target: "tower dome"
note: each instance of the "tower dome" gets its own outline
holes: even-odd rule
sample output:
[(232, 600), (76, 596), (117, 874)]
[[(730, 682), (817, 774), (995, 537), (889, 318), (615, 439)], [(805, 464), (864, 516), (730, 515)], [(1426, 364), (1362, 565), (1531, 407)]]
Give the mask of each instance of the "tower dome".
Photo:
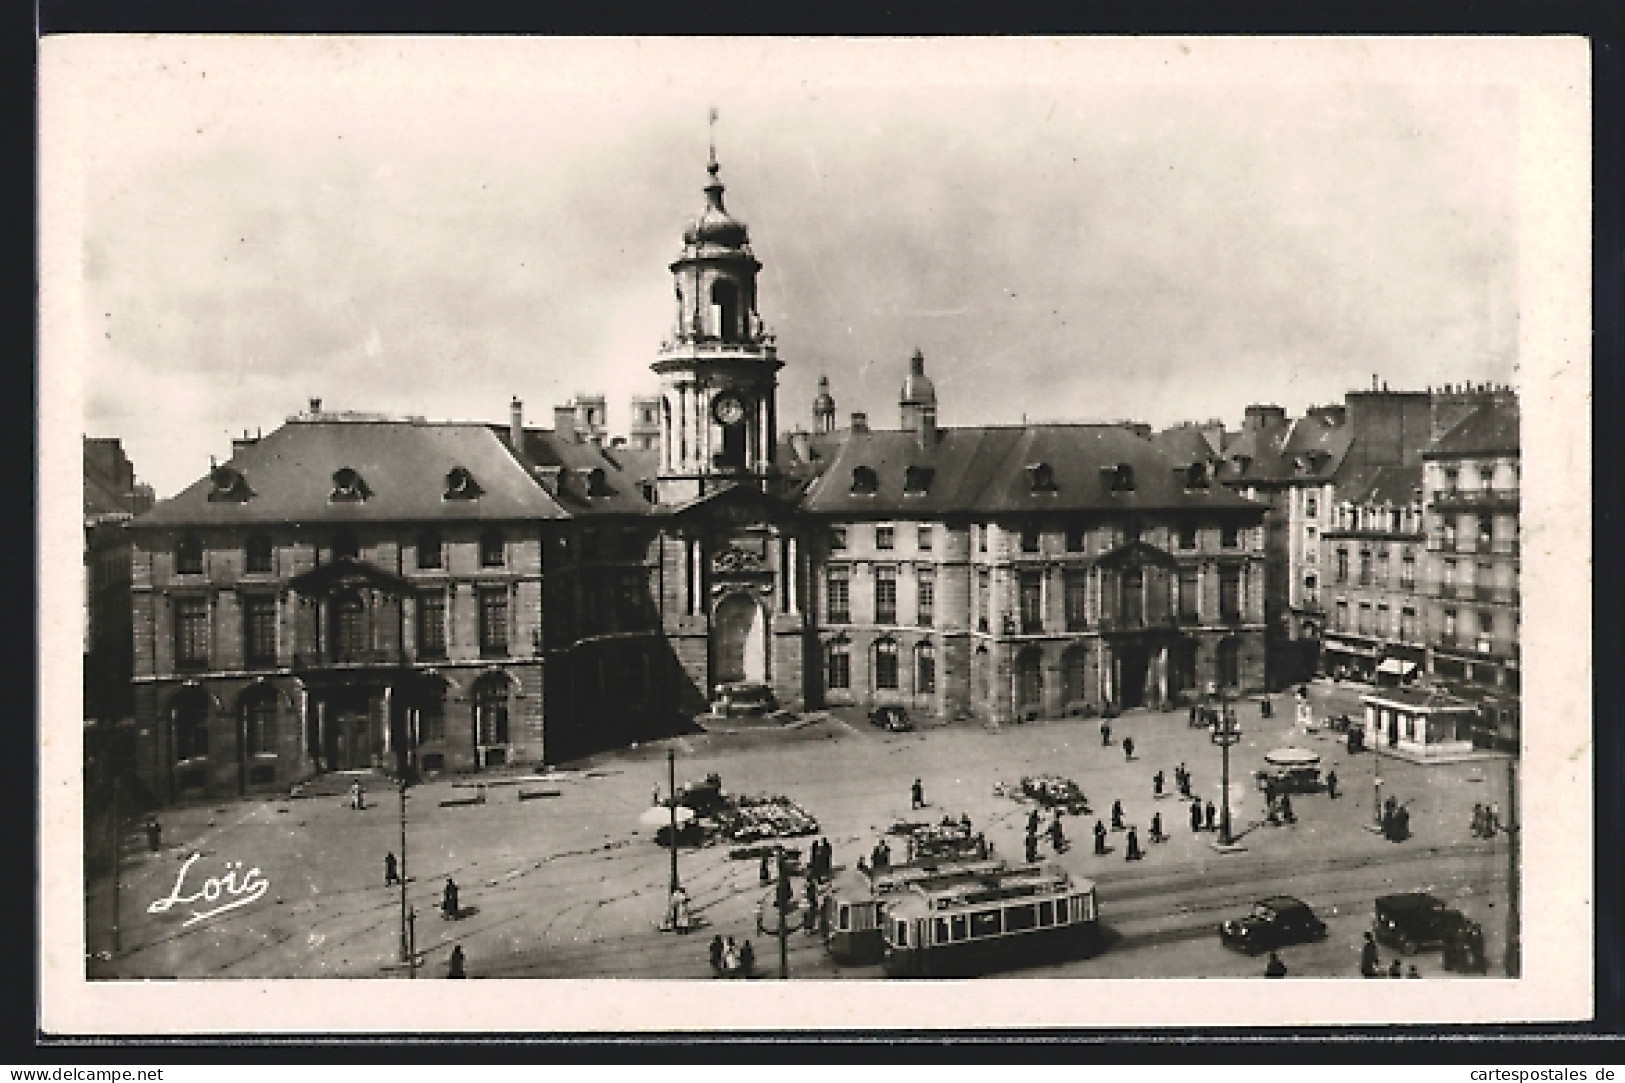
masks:
[(917, 348), (911, 358), (909, 372), (902, 387), (899, 403), (903, 405), (936, 406), (936, 397), (933, 383), (925, 374), (923, 353)]
[(708, 163), (707, 170), (711, 180), (704, 190), (707, 198), (707, 207), (684, 231), (684, 243), (690, 246), (710, 246), (734, 249), (744, 248), (748, 243), (748, 231), (746, 225), (733, 217), (726, 211), (723, 201), (724, 186), (718, 178), (720, 166), (714, 158)]

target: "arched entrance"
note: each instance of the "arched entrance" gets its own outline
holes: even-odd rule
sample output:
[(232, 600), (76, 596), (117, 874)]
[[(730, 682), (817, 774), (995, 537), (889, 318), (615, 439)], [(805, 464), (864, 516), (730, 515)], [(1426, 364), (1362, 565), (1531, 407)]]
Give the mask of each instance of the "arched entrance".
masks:
[(1080, 706), (1086, 702), (1086, 685), (1090, 660), (1087, 648), (1080, 644), (1068, 648), (1062, 655), (1062, 703), (1065, 708)]
[(747, 594), (736, 592), (728, 595), (717, 605), (712, 621), (711, 644), (711, 671), (713, 684), (745, 682), (766, 684), (768, 676), (766, 627), (761, 607), (755, 599)]
[(1217, 646), (1216, 659), (1219, 686), (1233, 688), (1239, 685), (1239, 641), (1233, 636), (1222, 639)]
[(1029, 647), (1018, 653), (1015, 664), (1016, 711), (1019, 715), (1042, 712), (1043, 690), (1042, 655), (1037, 647)]
[(1144, 643), (1132, 639), (1114, 645), (1113, 651), (1115, 699), (1120, 710), (1144, 707), (1149, 659), (1149, 653)]

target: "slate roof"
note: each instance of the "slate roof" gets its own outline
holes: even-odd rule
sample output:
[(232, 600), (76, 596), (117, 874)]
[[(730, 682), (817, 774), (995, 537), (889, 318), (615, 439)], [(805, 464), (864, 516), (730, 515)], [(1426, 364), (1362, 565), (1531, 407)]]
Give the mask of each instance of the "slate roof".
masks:
[[(533, 477), (570, 516), (602, 514), (639, 515), (649, 514), (652, 506), (643, 498), (641, 483), (654, 480), (658, 471), (658, 451), (626, 447), (608, 448), (559, 436), (554, 430), (525, 429), (521, 458)], [(593, 470), (604, 470), (602, 489), (595, 493), (590, 482)], [(506, 444), (508, 429), (492, 425), (492, 430)]]
[[(1216, 484), (1204, 489), (1185, 488), (1185, 466), (1151, 442), (1118, 425), (1041, 425), (1020, 427), (970, 427), (945, 429), (926, 447), (912, 431), (872, 431), (846, 434), (826, 469), (810, 487), (802, 505), (807, 512), (834, 515), (996, 514), (1091, 510), (1262, 508)], [(1135, 485), (1131, 492), (1112, 492), (1107, 472), (1121, 464), (1132, 467)], [(872, 494), (853, 491), (854, 471), (862, 466), (874, 471), (876, 486)], [(924, 493), (904, 493), (910, 467), (931, 471)], [(1035, 491), (1029, 468), (1047, 463), (1055, 491)]]
[(1413, 466), (1383, 465), (1352, 469), (1337, 481), (1337, 499), (1360, 505), (1364, 504), (1406, 506), (1419, 500), (1422, 481), (1422, 466), (1418, 464)]
[[(137, 526), (210, 525), (316, 520), (328, 522), (477, 521), (566, 518), (566, 511), (530, 475), (488, 424), (349, 417), (342, 415), (306, 415), (295, 418), (235, 454), (224, 466), (239, 473), (252, 495), (245, 501), (210, 499), (217, 486), (212, 476), (206, 476), (136, 519)], [(359, 473), (371, 495), (363, 501), (332, 500), (335, 473), (346, 467)], [(445, 496), (448, 473), (458, 466), (468, 471), (482, 492), (477, 499), (449, 499)]]
[[(1243, 430), (1227, 441), (1223, 452), (1226, 463), (1217, 476), (1227, 484), (1331, 481), (1347, 456), (1353, 438), (1350, 428), (1316, 411), (1289, 422)], [(1247, 456), (1246, 469), (1237, 469), (1236, 456)]]
[(1493, 403), (1479, 408), (1433, 442), (1423, 453), (1424, 457), (1485, 454), (1518, 454), (1520, 450), (1520, 410), (1516, 402), (1506, 403)]

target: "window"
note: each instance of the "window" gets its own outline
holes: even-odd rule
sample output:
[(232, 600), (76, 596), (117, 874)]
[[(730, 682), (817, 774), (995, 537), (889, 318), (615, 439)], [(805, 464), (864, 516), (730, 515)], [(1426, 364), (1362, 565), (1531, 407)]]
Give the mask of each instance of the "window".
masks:
[(936, 689), (936, 674), (934, 645), (928, 641), (919, 643), (915, 650), (916, 692), (920, 694), (933, 694)]
[(905, 469), (904, 488), (905, 495), (922, 495), (927, 492), (934, 475), (934, 469), (930, 467), (918, 466), (910, 466)]
[(895, 534), (893, 526), (876, 526), (875, 531), (875, 545), (878, 550), (891, 550), (895, 548)]
[(1378, 603), (1376, 607), (1374, 634), (1380, 637), (1386, 637), (1390, 631), (1391, 610), (1387, 603)]
[(257, 532), (250, 535), (246, 543), (245, 562), (246, 571), (250, 574), (265, 574), (273, 572), (273, 550), (269, 537), (261, 533)]
[(897, 617), (897, 568), (889, 566), (876, 566), (875, 571), (875, 622), (881, 624), (895, 624)]
[(1032, 928), (1036, 925), (1036, 910), (1034, 904), (1021, 904), (1007, 907), (1004, 914), (1004, 922), (1006, 931), (1017, 932)]
[(930, 552), (934, 547), (934, 528), (930, 525), (920, 525), (917, 529), (917, 549), (922, 552)]
[(881, 690), (897, 690), (899, 685), (898, 649), (895, 641), (888, 639), (881, 639), (875, 643), (875, 686)]
[(1480, 515), (1477, 519), (1479, 551), (1489, 551), (1493, 535), (1493, 518), (1488, 515)]
[(848, 623), (850, 619), (850, 596), (849, 569), (844, 566), (831, 566), (826, 571), (826, 616), (829, 621), (836, 623)]
[(1198, 568), (1193, 565), (1182, 565), (1178, 571), (1178, 616), (1182, 621), (1198, 621), (1200, 612)]
[(445, 616), (446, 610), (446, 599), (443, 591), (432, 591), (418, 595), (416, 621), (417, 651), (420, 658), (443, 658), (446, 654)]
[(846, 528), (842, 527), (831, 527), (829, 538), (831, 550), (845, 550), (847, 546), (847, 535)]
[(851, 492), (855, 494), (870, 495), (874, 494), (878, 488), (878, 476), (873, 468), (861, 465), (853, 468)]
[(1034, 493), (1052, 493), (1058, 490), (1054, 479), (1052, 465), (1046, 462), (1040, 462), (1026, 466), (1029, 479), (1030, 491)]
[(1347, 632), (1351, 630), (1349, 620), (1349, 608), (1346, 600), (1339, 599), (1336, 603), (1334, 627), (1340, 632)]
[(177, 669), (202, 669), (207, 667), (209, 659), (208, 624), (208, 601), (201, 597), (183, 597), (175, 599), (175, 656)]
[(967, 915), (962, 914), (952, 915), (950, 919), (953, 939), (957, 941), (968, 939), (969, 935)]
[(1371, 586), (1372, 578), (1372, 557), (1370, 551), (1362, 550), (1359, 554), (1359, 586)]
[(931, 567), (919, 567), (916, 572), (917, 580), (916, 598), (917, 602), (917, 625), (928, 627), (934, 623), (934, 603), (935, 569)]
[(1194, 521), (1186, 519), (1180, 522), (1178, 528), (1178, 548), (1183, 549), (1195, 549), (1197, 544), (1197, 529)]
[(252, 668), (275, 667), (277, 660), (276, 598), (268, 595), (248, 595), (243, 598), (244, 655), (247, 666)]
[(480, 591), (480, 619), (479, 630), (481, 654), (485, 657), (502, 657), (508, 654), (508, 599), (506, 590), (499, 588)]
[(1081, 631), (1086, 629), (1087, 623), (1086, 611), (1088, 582), (1086, 574), (1080, 571), (1066, 572), (1064, 583), (1064, 602), (1067, 631)]
[(1444, 473), (1446, 490), (1452, 494), (1457, 492), (1459, 488), (1459, 471), (1455, 468), (1447, 468)]
[(475, 696), (475, 708), (478, 743), (482, 746), (506, 745), (509, 741), (509, 709), (506, 678), (493, 676), (483, 679), (477, 688)]
[(978, 569), (977, 576), (977, 621), (979, 630), (985, 632), (989, 629), (992, 615), (990, 608), (990, 578), (988, 569)]
[(1110, 491), (1115, 492), (1133, 492), (1135, 487), (1133, 469), (1131, 465), (1124, 463), (1119, 463), (1114, 469), (1109, 468)]
[(977, 549), (979, 553), (985, 553), (988, 551), (987, 524), (976, 524), (977, 544)]
[(1417, 614), (1415, 608), (1411, 606), (1402, 607), (1401, 614), (1400, 637), (1404, 642), (1415, 642), (1417, 638)]
[(1373, 635), (1372, 616), (1372, 608), (1370, 602), (1360, 602), (1358, 610), (1358, 620), (1357, 633), (1363, 636)]
[(194, 688), (185, 691), (178, 696), (173, 715), (174, 760), (180, 762), (207, 756), (209, 743), (208, 708), (207, 696), (199, 689)]
[(1038, 528), (1029, 526), (1022, 528), (1020, 540), (1021, 552), (1026, 553), (1038, 553), (1040, 549), (1040, 540)]
[(1237, 548), (1240, 543), (1240, 529), (1238, 525), (1233, 523), (1224, 523), (1221, 529), (1221, 545), (1226, 548)]
[(1085, 551), (1085, 532), (1079, 527), (1068, 527), (1065, 536), (1065, 543), (1066, 551), (1074, 553)]
[(482, 567), (501, 567), (505, 561), (505, 538), (500, 530), (488, 530), (480, 538), (480, 561)]
[(998, 935), (1001, 931), (1001, 911), (995, 910), (976, 912), (970, 913), (970, 933), (973, 938), (977, 937)]
[(826, 652), (826, 688), (833, 690), (846, 690), (850, 688), (850, 644), (844, 640), (837, 640), (829, 645)]
[(1037, 633), (1042, 631), (1043, 624), (1042, 601), (1042, 583), (1040, 573), (1026, 572), (1020, 574), (1019, 585), (1021, 627), (1022, 633)]
[(1457, 633), (1457, 623), (1458, 615), (1455, 609), (1444, 609), (1443, 614), (1444, 627), (1443, 631), (1447, 647), (1451, 646)]
[(1314, 596), (1317, 588), (1318, 583), (1317, 576), (1313, 573), (1308, 573), (1304, 576), (1303, 585), (1306, 596), (1306, 600), (1312, 604), (1315, 600)]
[(360, 661), (368, 646), (367, 614), (362, 598), (355, 591), (348, 591), (334, 597), (330, 604), (333, 615), (333, 628), (330, 644), (335, 661)]
[(419, 569), (440, 569), (443, 565), (443, 550), (441, 536), (435, 530), (424, 530), (417, 538), (416, 564)]
[(1220, 601), (1221, 619), (1231, 621), (1240, 619), (1242, 614), (1242, 603), (1240, 586), (1241, 570), (1239, 566), (1227, 565), (1220, 567)]
[(1312, 519), (1318, 517), (1318, 504), (1317, 497), (1311, 493), (1305, 496), (1305, 516)]
[(195, 536), (189, 535), (180, 539), (176, 546), (175, 559), (176, 574), (201, 574), (203, 570), (203, 551), (201, 541)]
[(332, 544), (333, 554), (334, 559), (358, 559), (360, 549), (358, 539), (353, 530), (341, 529), (335, 533)]
[(1347, 584), (1349, 575), (1349, 554), (1347, 548), (1338, 548), (1336, 555), (1336, 575), (1335, 582), (1339, 584)]
[(483, 490), (467, 469), (459, 466), (450, 470), (446, 476), (443, 498), (449, 500), (473, 500), (482, 495)]
[(245, 706), (245, 744), (250, 755), (268, 755), (277, 753), (277, 713), (276, 700), (273, 693), (265, 693), (252, 696)]
[(344, 467), (332, 474), (332, 488), (329, 499), (335, 502), (362, 502), (372, 495), (363, 478), (353, 468)]
[(1049, 901), (1043, 901), (1038, 904), (1038, 924), (1041, 926), (1049, 926), (1055, 924), (1055, 907), (1053, 902)]

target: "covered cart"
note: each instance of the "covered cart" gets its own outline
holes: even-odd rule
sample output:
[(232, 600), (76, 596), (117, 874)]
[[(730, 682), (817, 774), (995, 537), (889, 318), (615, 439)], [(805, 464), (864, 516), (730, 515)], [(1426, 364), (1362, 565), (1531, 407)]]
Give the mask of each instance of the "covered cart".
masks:
[(1259, 790), (1270, 789), (1272, 782), (1277, 792), (1287, 792), (1310, 793), (1319, 791), (1321, 787), (1320, 767), (1321, 757), (1313, 751), (1295, 747), (1282, 747), (1266, 753), (1265, 757), (1266, 768), (1255, 773)]

